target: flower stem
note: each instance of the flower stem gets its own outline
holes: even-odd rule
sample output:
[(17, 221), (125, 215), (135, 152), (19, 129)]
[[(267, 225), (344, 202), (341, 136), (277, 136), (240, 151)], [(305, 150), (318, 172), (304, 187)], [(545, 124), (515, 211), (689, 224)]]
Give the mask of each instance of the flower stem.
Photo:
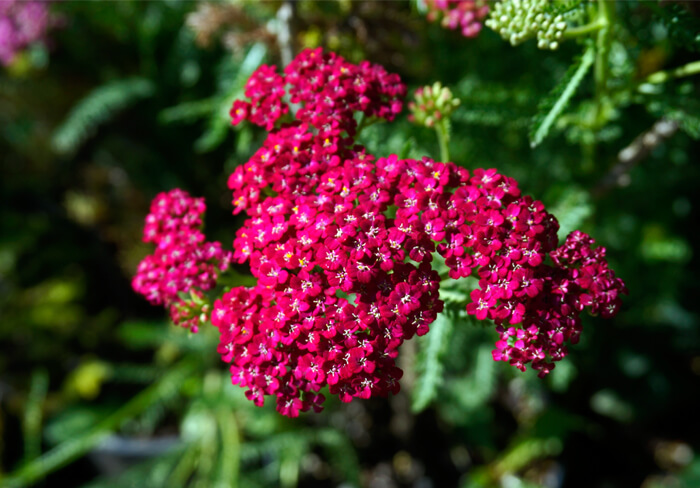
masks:
[(599, 24), (595, 41), (596, 55), (594, 69), (594, 81), (595, 85), (594, 108), (590, 121), (590, 128), (592, 132), (589, 138), (582, 143), (583, 161), (583, 170), (587, 172), (592, 171), (596, 153), (596, 142), (593, 132), (604, 126), (607, 120), (609, 110), (605, 110), (609, 104), (608, 80), (609, 74), (609, 57), (612, 41), (612, 26), (614, 14), (614, 3), (609, 0), (598, 0), (598, 7), (595, 14), (596, 18), (590, 25)]
[(582, 36), (593, 33), (603, 28), (605, 24), (599, 20), (581, 26), (569, 28), (565, 30), (563, 35), (565, 39), (570, 39)]
[(598, 5), (598, 18), (596, 22), (601, 24), (596, 41), (596, 57), (594, 73), (595, 77), (595, 86), (596, 90), (595, 94), (597, 107), (597, 113), (596, 122), (600, 122), (599, 117), (601, 114), (603, 104), (607, 95), (607, 88), (609, 72), (609, 56), (612, 40), (612, 25), (611, 27), (614, 5), (608, 0), (599, 0)]
[(672, 70), (655, 72), (647, 77), (644, 81), (646, 83), (659, 84), (664, 83), (672, 79), (700, 74), (700, 61), (694, 61), (678, 68)]
[(440, 149), (441, 159), (442, 162), (449, 162), (450, 158), (449, 149), (449, 133), (448, 122), (446, 119), (442, 119), (435, 122), (435, 127), (438, 139)]

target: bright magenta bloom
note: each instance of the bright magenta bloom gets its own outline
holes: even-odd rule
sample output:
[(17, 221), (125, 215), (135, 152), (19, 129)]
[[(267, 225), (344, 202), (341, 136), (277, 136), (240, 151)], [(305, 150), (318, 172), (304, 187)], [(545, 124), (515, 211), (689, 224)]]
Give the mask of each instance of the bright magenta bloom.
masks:
[(452, 30), (459, 29), (463, 36), (471, 38), (476, 37), (483, 27), (483, 21), (488, 14), (489, 8), (485, 0), (426, 0), (428, 11), (428, 19), (432, 21), (437, 19), (441, 19), (441, 25)]
[[(276, 397), (278, 411), (287, 416), (322, 407), (324, 386), (343, 401), (398, 392), (402, 371), (395, 365), (400, 345), (415, 335), (424, 335), (443, 308), (439, 293), (440, 277), (432, 267), (436, 254), (444, 258), (450, 279), (474, 277), (478, 285), (465, 309), (479, 320), (492, 319), (500, 336), (492, 355), (524, 371), (528, 364), (543, 377), (567, 354), (567, 343), (577, 343), (581, 332), (580, 314), (585, 308), (609, 318), (617, 312), (625, 286), (606, 265), (604, 248), (592, 249), (593, 240), (578, 231), (571, 234), (563, 246), (557, 247), (558, 222), (541, 203), (521, 194), (516, 182), (492, 169), (467, 170), (452, 163), (423, 159), (376, 158), (355, 142), (356, 113), (391, 120), (399, 110), (405, 89), (396, 76), (370, 64), (353, 65), (336, 55), (310, 49), (300, 54), (280, 76), (273, 67), (263, 66), (253, 74), (247, 88), (251, 102), (235, 101), (232, 111), (234, 124), (246, 118), (270, 131), (262, 147), (229, 177), (235, 213), (245, 212), (248, 217), (234, 241), (233, 260), (249, 264), (257, 286), (232, 288), (215, 302), (210, 321), (220, 332), (219, 354), (230, 366), (233, 383), (245, 388), (247, 397), (260, 406), (267, 395)], [(158, 198), (147, 221), (146, 236), (171, 253), (182, 245), (202, 246), (203, 237), (198, 230), (203, 204), (178, 194)], [(215, 270), (228, 265), (228, 254), (219, 251), (200, 261), (195, 283), (173, 287), (179, 292), (191, 286), (206, 288), (216, 280)], [(164, 273), (147, 282), (138, 278), (151, 269), (141, 269), (134, 287), (164, 301), (173, 296)], [(285, 92), (295, 106), (293, 117), (284, 100)], [(183, 266), (174, 261), (168, 273)], [(282, 115), (292, 122), (280, 124)]]
[(172, 320), (179, 325), (195, 329), (200, 321), (200, 316), (192, 307), (187, 297), (183, 298), (180, 294), (195, 293), (195, 298), (201, 290), (208, 290), (214, 286), (219, 272), (228, 268), (231, 257), (230, 252), (221, 250), (221, 244), (217, 242), (205, 242), (205, 237), (200, 230), (202, 226), (201, 217), (205, 210), (204, 199), (191, 197), (185, 192), (176, 188), (167, 193), (160, 193), (152, 202), (151, 213), (146, 217), (143, 241), (156, 243), (155, 253), (145, 257), (139, 265), (137, 273), (132, 282), (133, 289), (143, 295), (153, 304), (163, 304), (169, 308)]

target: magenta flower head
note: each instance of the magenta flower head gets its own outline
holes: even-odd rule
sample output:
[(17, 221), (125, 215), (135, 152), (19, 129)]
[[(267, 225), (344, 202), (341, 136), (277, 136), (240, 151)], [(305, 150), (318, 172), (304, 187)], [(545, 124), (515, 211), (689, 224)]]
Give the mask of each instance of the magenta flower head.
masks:
[[(525, 371), (528, 365), (544, 377), (580, 338), (582, 310), (608, 317), (617, 313), (625, 286), (606, 265), (604, 248), (594, 249), (592, 238), (574, 231), (562, 246), (557, 245), (558, 221), (539, 202), (521, 194), (514, 180), (488, 168), (469, 171), (452, 163), (423, 159), (376, 158), (355, 142), (356, 115), (393, 120), (407, 91), (397, 77), (370, 63), (353, 65), (335, 54), (306, 49), (279, 75), (274, 67), (264, 66), (253, 74), (247, 86), (248, 101), (235, 101), (231, 112), (234, 124), (247, 119), (269, 131), (262, 148), (229, 176), (234, 212), (248, 215), (234, 240), (232, 259), (249, 265), (257, 285), (229, 289), (212, 305), (211, 322), (219, 331), (218, 353), (229, 366), (233, 383), (246, 389), (246, 396), (257, 405), (274, 396), (279, 413), (293, 417), (304, 411), (322, 409), (324, 388), (343, 401), (397, 393), (402, 372), (395, 363), (400, 346), (408, 339), (426, 334), (444, 306), (439, 294), (440, 280), (473, 277), (478, 284), (465, 310), (478, 320), (492, 320), (499, 335), (492, 356)], [(181, 292), (209, 289), (230, 259), (217, 243), (205, 243), (200, 230), (203, 202), (177, 190), (156, 197), (147, 221), (144, 239), (157, 245), (156, 254), (145, 258), (133, 286), (155, 303), (182, 303)], [(449, 272), (443, 278), (432, 268), (437, 257), (443, 258)], [(176, 305), (175, 317), (188, 316), (189, 305)], [(288, 102), (298, 107), (292, 115)]]
[(143, 238), (144, 242), (153, 242), (156, 246), (155, 253), (144, 258), (139, 265), (132, 283), (134, 290), (146, 297), (151, 303), (168, 307), (173, 322), (179, 325), (189, 327), (195, 333), (205, 311), (201, 309), (204, 303), (201, 291), (211, 289), (215, 285), (219, 272), (228, 269), (231, 257), (231, 253), (223, 251), (219, 242), (206, 242), (201, 230), (205, 205), (203, 199), (190, 197), (187, 193), (179, 189), (174, 189), (167, 193), (162, 193), (156, 196), (151, 205), (151, 212), (146, 218)]
[(463, 36), (470, 38), (477, 37), (483, 26), (483, 21), (490, 11), (486, 0), (426, 0), (426, 4), (428, 9), (428, 19), (431, 21), (440, 20), (442, 26), (454, 30), (459, 29)]

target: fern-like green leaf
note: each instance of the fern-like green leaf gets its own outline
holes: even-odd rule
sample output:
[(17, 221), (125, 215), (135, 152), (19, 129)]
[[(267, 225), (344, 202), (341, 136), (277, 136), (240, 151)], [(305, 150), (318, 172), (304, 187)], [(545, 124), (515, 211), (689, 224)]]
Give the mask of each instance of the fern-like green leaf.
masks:
[(92, 91), (75, 105), (59, 128), (55, 131), (52, 141), (53, 148), (59, 153), (67, 155), (72, 154), (95, 132), (98, 126), (110, 120), (118, 113), (137, 101), (152, 95), (155, 90), (154, 84), (149, 80), (142, 78), (130, 78), (132, 79), (118, 80), (102, 85)]
[(165, 109), (160, 112), (158, 118), (161, 123), (166, 124), (177, 122), (192, 122), (211, 114), (216, 107), (216, 100), (211, 98), (207, 98), (200, 100), (185, 102)]
[(459, 406), (461, 411), (465, 413), (473, 411), (482, 406), (488, 401), (495, 387), (496, 373), (496, 364), (491, 354), (492, 346), (485, 344), (481, 344), (477, 351), (474, 364), (470, 372), (467, 376), (452, 381), (449, 385), (450, 397), (453, 397)]
[(533, 118), (530, 133), (530, 141), (533, 148), (540, 144), (547, 136), (556, 121), (565, 109), (593, 63), (595, 58), (595, 52), (593, 47), (589, 46), (582, 56), (578, 59), (570, 66), (562, 80), (539, 105), (538, 112)]
[(413, 399), (412, 408), (414, 412), (419, 412), (425, 409), (436, 396), (439, 385), (442, 383), (444, 366), (442, 359), (452, 336), (453, 320), (445, 313), (440, 313), (430, 328), (430, 332), (420, 341), (421, 349), (417, 358), (417, 366), (418, 374), (417, 383), (413, 393)]

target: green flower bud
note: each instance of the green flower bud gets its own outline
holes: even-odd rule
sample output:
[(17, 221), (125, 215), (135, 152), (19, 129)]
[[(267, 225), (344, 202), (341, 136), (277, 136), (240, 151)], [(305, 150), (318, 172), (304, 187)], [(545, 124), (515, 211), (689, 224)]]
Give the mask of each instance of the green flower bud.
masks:
[(417, 89), (414, 94), (414, 100), (407, 105), (410, 111), (409, 120), (415, 123), (429, 128), (434, 126), (436, 122), (449, 117), (456, 107), (460, 105), (460, 100), (454, 97), (450, 89), (442, 86), (440, 82)]
[(513, 45), (519, 44), (530, 38), (536, 38), (539, 49), (557, 49), (567, 27), (563, 15), (553, 15), (545, 11), (548, 4), (548, 0), (503, 0), (492, 7), (489, 19), (485, 21), (485, 25), (499, 33), (503, 39), (508, 41)]

